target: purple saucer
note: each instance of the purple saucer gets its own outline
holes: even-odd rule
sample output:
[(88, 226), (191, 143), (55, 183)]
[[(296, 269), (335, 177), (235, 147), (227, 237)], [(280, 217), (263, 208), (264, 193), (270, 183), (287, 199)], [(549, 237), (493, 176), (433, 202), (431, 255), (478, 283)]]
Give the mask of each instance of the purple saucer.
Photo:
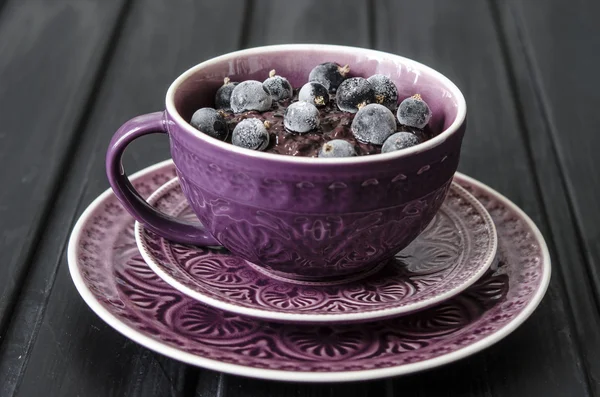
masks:
[[(507, 199), (480, 183), (458, 174), (454, 179), (483, 203), (495, 222), (498, 236), (498, 260), (480, 280), (459, 295), (434, 307), (413, 314), (372, 323), (322, 326), (272, 323), (214, 309), (182, 294), (160, 279), (146, 264), (137, 249), (134, 237), (134, 222), (109, 189), (88, 207), (74, 228), (69, 245), (69, 268), (76, 287), (85, 301), (104, 321), (129, 338), (153, 350), (187, 363), (234, 374), (278, 380), (323, 382), (371, 379), (410, 373), (445, 364), (470, 355), (487, 347), (509, 334), (528, 318), (544, 296), (550, 277), (550, 261), (544, 240), (533, 222)], [(175, 176), (172, 161), (167, 161), (139, 172), (133, 178), (134, 186), (146, 196)]]
[[(463, 188), (453, 183), (444, 203), (434, 219), (417, 239), (388, 262), (384, 262), (365, 273), (332, 281), (317, 282), (285, 279), (269, 273), (262, 267), (253, 265), (222, 248), (205, 248), (176, 244), (152, 232), (136, 221), (135, 235), (138, 248), (146, 262), (157, 275), (180, 292), (216, 308), (243, 315), (281, 322), (332, 323), (364, 322), (391, 317), (417, 311), (444, 301), (461, 292), (478, 280), (491, 265), (496, 253), (497, 239), (493, 221), (483, 206)], [(193, 223), (200, 224), (187, 201), (176, 178), (159, 188), (147, 201), (163, 213)]]

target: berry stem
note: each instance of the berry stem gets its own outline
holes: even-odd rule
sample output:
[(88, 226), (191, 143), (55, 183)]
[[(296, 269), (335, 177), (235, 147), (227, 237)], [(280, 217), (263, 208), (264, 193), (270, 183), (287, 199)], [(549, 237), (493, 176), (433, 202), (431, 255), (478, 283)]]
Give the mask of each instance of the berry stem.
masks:
[(229, 77), (225, 77), (224, 80), (224, 85), (230, 84), (228, 83), (231, 81)]
[(263, 124), (264, 124), (265, 128), (268, 129), (271, 127), (271, 123), (267, 120), (265, 120)]
[(277, 70), (273, 69), (269, 72), (269, 77), (274, 77), (276, 75), (276, 71)]
[(338, 69), (339, 73), (344, 77), (350, 72), (350, 68), (349, 65), (342, 66), (341, 65)]
[(422, 100), (422, 98), (420, 94), (416, 94), (411, 97), (418, 100)]

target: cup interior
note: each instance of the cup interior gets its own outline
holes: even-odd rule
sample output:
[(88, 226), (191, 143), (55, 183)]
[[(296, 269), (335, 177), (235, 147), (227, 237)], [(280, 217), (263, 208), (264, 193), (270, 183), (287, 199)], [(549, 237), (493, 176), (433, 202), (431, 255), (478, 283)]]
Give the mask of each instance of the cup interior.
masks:
[(406, 58), (391, 54), (371, 50), (339, 46), (321, 45), (281, 45), (240, 51), (221, 56), (200, 64), (181, 75), (172, 85), (167, 96), (167, 108), (171, 102), (180, 117), (188, 123), (194, 111), (202, 107), (213, 107), (216, 90), (223, 84), (223, 78), (228, 77), (233, 81), (253, 80), (263, 81), (267, 78), (270, 70), (275, 69), (279, 75), (286, 77), (294, 88), (299, 88), (308, 81), (309, 71), (318, 64), (325, 62), (336, 62), (342, 65), (350, 65), (350, 77), (368, 77), (374, 74), (383, 74), (392, 79), (398, 88), (400, 101), (415, 94), (420, 94), (430, 107), (433, 115), (429, 125), (437, 135), (461, 123), (465, 116), (466, 108), (464, 98), (456, 86), (442, 74), (426, 66)]

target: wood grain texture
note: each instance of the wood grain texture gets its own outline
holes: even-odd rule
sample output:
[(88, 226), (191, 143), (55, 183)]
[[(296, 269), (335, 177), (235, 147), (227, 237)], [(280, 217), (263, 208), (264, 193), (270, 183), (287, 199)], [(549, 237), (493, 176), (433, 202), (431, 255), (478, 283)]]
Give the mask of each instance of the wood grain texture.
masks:
[[(429, 0), (419, 1), (418, 5), (388, 1), (377, 1), (377, 45), (380, 49), (417, 59), (439, 70), (458, 84), (467, 99), (469, 109), (468, 128), (459, 169), (499, 190), (513, 200), (531, 216), (546, 236), (551, 236), (537, 184), (537, 176), (533, 171), (529, 148), (519, 116), (520, 110), (516, 104), (501, 44), (502, 38), (495, 27), (494, 18), (488, 3), (477, 1), (463, 1), (460, 8), (453, 2)], [(444, 395), (450, 390), (452, 395), (532, 396), (584, 396), (589, 395), (585, 373), (581, 367), (577, 343), (571, 335), (575, 330), (566, 311), (561, 280), (556, 276), (552, 279), (550, 291), (535, 314), (515, 333), (487, 351), (467, 359), (463, 362), (424, 374), (399, 379), (394, 382), (394, 390), (413, 389), (417, 396)], [(557, 256), (551, 243), (552, 255)]]
[(228, 375), (223, 378), (219, 389), (216, 394), (209, 394), (199, 389), (195, 397), (253, 397), (257, 396), (264, 397), (284, 397), (288, 396), (309, 397), (336, 397), (340, 396), (349, 397), (382, 397), (393, 396), (387, 393), (387, 386), (385, 380), (375, 381), (367, 381), (339, 384), (313, 384), (290, 382), (267, 381)]
[(120, 0), (68, 0), (47, 2), (42, 0), (16, 1), (6, 2), (0, 14), (0, 117), (0, 183), (8, 188), (0, 189), (0, 313), (0, 334), (4, 333), (7, 321), (29, 266), (29, 262), (52, 204), (52, 199), (74, 140), (86, 101), (93, 89), (94, 77), (101, 68), (101, 58), (124, 2)]
[[(242, 9), (239, 1), (180, 1), (175, 8), (169, 0), (141, 0), (134, 1), (112, 58), (106, 66), (107, 70), (91, 113), (81, 131), (75, 154), (62, 178), (52, 212), (36, 253), (23, 293), (4, 344), (3, 365), (10, 368), (19, 366), (24, 357), (27, 363), (17, 382), (19, 387), (14, 393), (1, 395), (36, 396), (41, 389), (48, 396), (177, 396), (185, 394), (192, 379), (191, 394), (195, 389), (198, 370), (151, 352), (128, 340), (106, 325), (89, 310), (76, 291), (68, 273), (65, 252), (68, 236), (77, 217), (94, 198), (108, 187), (104, 169), (104, 155), (111, 135), (126, 120), (136, 115), (163, 109), (166, 90), (171, 81), (190, 66), (221, 53), (236, 49), (239, 44)], [(169, 157), (167, 140), (163, 137), (150, 137), (137, 143), (126, 153), (125, 168), (132, 172)], [(222, 20), (229, 20), (228, 34), (219, 36), (214, 34)]]
[(590, 49), (598, 46), (600, 33), (596, 18), (600, 11), (600, 4), (592, 1), (578, 1), (568, 4), (562, 1), (530, 2), (497, 2), (496, 8), (506, 40), (506, 45), (511, 61), (518, 100), (522, 106), (522, 117), (526, 127), (544, 204), (549, 217), (551, 229), (557, 250), (556, 275), (563, 283), (569, 299), (569, 310), (575, 321), (575, 334), (580, 342), (580, 350), (591, 390), (595, 396), (600, 393), (600, 363), (597, 358), (600, 353), (600, 330), (599, 303), (600, 280), (598, 269), (600, 251), (598, 241), (600, 212), (596, 203), (600, 189), (599, 178), (595, 170), (600, 169), (600, 159), (595, 155), (600, 147), (600, 140), (594, 127), (600, 120), (596, 107), (600, 98), (598, 70), (600, 66), (600, 55)]
[(251, 14), (251, 20), (248, 28), (246, 42), (249, 47), (274, 44), (297, 43), (318, 43), (348, 45), (366, 47), (370, 44), (368, 12), (368, 2), (357, 0), (330, 0), (326, 1), (310, 0), (279, 1), (275, 0), (254, 0)]

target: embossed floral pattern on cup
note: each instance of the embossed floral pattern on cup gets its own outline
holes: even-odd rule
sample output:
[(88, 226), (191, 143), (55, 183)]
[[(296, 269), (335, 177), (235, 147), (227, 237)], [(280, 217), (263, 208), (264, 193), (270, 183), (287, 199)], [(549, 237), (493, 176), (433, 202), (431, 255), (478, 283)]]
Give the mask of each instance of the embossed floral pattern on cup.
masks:
[[(492, 262), (496, 252), (497, 242), (495, 229), (487, 211), (465, 190), (454, 184), (451, 188), (441, 209), (422, 234), (391, 261), (385, 262), (364, 273), (331, 281), (306, 281), (285, 279), (270, 275), (260, 267), (255, 266), (224, 249), (187, 246), (174, 243), (148, 230), (140, 223), (136, 223), (136, 240), (144, 259), (159, 276), (180, 291), (203, 302), (224, 310), (270, 320), (304, 322), (357, 322), (385, 318), (416, 311), (440, 302), (461, 292), (483, 275)], [(149, 202), (168, 215), (191, 222), (198, 222), (181, 190), (178, 180), (174, 179), (161, 187), (150, 197)], [(310, 232), (322, 234), (326, 239), (336, 224), (331, 220), (327, 225), (317, 221)], [(406, 213), (419, 213), (423, 208), (416, 203), (406, 207)]]

